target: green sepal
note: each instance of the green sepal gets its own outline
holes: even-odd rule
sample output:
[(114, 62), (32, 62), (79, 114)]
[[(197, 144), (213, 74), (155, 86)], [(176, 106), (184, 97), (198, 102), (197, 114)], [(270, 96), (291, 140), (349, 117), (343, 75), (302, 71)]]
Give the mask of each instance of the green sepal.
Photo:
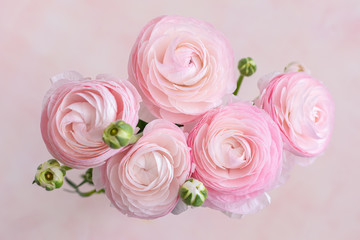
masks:
[(58, 161), (54, 159), (51, 159), (47, 161), (50, 165), (60, 166), (60, 165)]
[(58, 181), (54, 181), (55, 187), (55, 188), (59, 188), (63, 185), (63, 181), (59, 182)]
[(179, 194), (182, 199), (184, 199), (186, 197), (189, 191), (189, 190), (183, 187), (181, 189), (180, 187)]
[(192, 193), (191, 193), (186, 196), (188, 197), (183, 198), (184, 203), (188, 205), (193, 205), (191, 199), (192, 201)]
[(37, 170), (40, 170), (42, 168), (42, 164), (40, 164), (37, 168)]
[(196, 195), (195, 198), (194, 202), (190, 205), (197, 206), (201, 206), (203, 203), (203, 201), (199, 195)]
[(206, 188), (205, 189), (200, 191), (204, 197), (206, 199), (208, 196), (208, 192)]
[(48, 191), (51, 191), (55, 189), (55, 187), (51, 185), (47, 185), (46, 187), (45, 185), (45, 189)]
[(72, 168), (65, 165), (61, 166), (62, 169), (66, 171), (68, 171), (72, 169)]
[(118, 140), (119, 145), (120, 146), (116, 148), (120, 148), (125, 146), (128, 145), (129, 141), (129, 139), (126, 139), (122, 137), (118, 136), (114, 137)]
[(62, 168), (60, 168), (61, 173), (62, 171), (63, 176), (67, 175), (66, 174), (66, 170), (65, 170)]

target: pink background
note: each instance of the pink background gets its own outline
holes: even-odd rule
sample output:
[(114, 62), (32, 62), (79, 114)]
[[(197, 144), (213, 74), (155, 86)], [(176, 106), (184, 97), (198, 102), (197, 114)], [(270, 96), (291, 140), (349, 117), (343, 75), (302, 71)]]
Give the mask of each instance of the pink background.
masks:
[[(360, 143), (359, 73), (360, 59), (360, 1), (309, 0), (297, 1), (281, 0), (263, 1), (259, 0), (209, 1), (184, 0), (180, 1), (88, 1), (60, 0), (56, 1), (24, 0), (0, 0), (0, 62), (1, 112), (0, 213), (0, 239), (259, 239), (360, 239), (360, 205), (359, 178), (360, 160), (358, 151)], [(86, 199), (67, 193), (62, 190), (47, 192), (31, 183), (37, 166), (50, 157), (40, 136), (39, 124), (42, 99), (50, 84), (49, 79), (52, 75), (68, 70), (76, 70), (84, 75), (93, 77), (99, 73), (107, 73), (126, 78), (128, 55), (140, 29), (151, 19), (162, 14), (174, 14), (193, 17), (208, 21), (214, 25), (228, 37), (234, 49), (236, 59), (252, 56), (258, 64), (258, 72), (252, 77), (244, 81), (240, 94), (245, 99), (252, 99), (258, 94), (256, 84), (258, 77), (275, 70), (281, 70), (290, 61), (299, 60), (309, 67), (315, 77), (323, 81), (333, 95), (336, 105), (336, 123), (333, 138), (327, 151), (310, 167), (295, 167), (289, 180), (285, 185), (271, 192), (272, 204), (262, 212), (240, 219), (231, 219), (219, 212), (203, 208), (195, 209), (178, 216), (169, 215), (155, 221), (146, 221), (125, 217), (109, 205), (109, 201), (103, 196), (97, 196)]]

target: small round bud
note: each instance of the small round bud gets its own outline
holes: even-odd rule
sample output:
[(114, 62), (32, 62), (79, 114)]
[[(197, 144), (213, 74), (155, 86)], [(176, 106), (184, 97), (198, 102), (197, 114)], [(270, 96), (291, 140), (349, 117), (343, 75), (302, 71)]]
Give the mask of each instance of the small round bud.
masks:
[(91, 173), (93, 173), (93, 169), (91, 168), (89, 169), (85, 172), (86, 173), (82, 175), (83, 179), (87, 181), (88, 183), (93, 184), (92, 178), (93, 174)]
[(180, 187), (179, 192), (179, 194), (185, 204), (193, 206), (201, 206), (206, 199), (208, 195), (207, 189), (205, 187), (202, 182), (192, 178), (191, 178), (187, 180), (186, 180), (184, 184)]
[(34, 182), (48, 191), (50, 191), (61, 187), (63, 183), (63, 177), (64, 177), (66, 173), (65, 169), (61, 167), (58, 161), (54, 159), (51, 159), (44, 163), (39, 165), (39, 166), (36, 173)]
[(305, 72), (309, 74), (310, 74), (310, 70), (302, 64), (301, 64), (298, 62), (293, 62), (289, 63), (285, 68), (284, 71), (285, 73), (292, 72)]
[(133, 135), (133, 129), (130, 125), (125, 122), (121, 120), (113, 122), (105, 129), (103, 136), (103, 141), (110, 147), (114, 149), (118, 149), (127, 145), (128, 145), (130, 140)]
[(248, 76), (246, 77), (253, 75), (256, 71), (257, 67), (255, 63), (252, 58), (248, 57), (247, 58), (243, 58), (239, 61), (238, 66), (239, 72), (240, 70), (241, 75)]

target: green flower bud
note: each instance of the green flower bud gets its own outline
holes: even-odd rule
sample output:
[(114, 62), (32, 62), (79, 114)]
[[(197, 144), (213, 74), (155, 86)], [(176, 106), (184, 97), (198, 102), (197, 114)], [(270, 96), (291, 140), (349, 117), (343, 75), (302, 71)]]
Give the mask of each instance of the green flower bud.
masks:
[(241, 75), (248, 76), (246, 77), (253, 75), (256, 71), (257, 67), (255, 63), (252, 58), (248, 57), (247, 58), (243, 58), (239, 61), (238, 66), (239, 72), (240, 70)]
[(92, 185), (93, 185), (92, 176), (93, 170), (94, 169), (90, 168), (85, 172), (86, 173), (82, 175), (82, 178), (87, 182)]
[(66, 172), (66, 166), (65, 168), (61, 167), (58, 161), (54, 159), (51, 159), (44, 163), (39, 165), (39, 166), (36, 173), (34, 182), (48, 191), (50, 191), (61, 187), (63, 183), (63, 177), (65, 176)]
[(202, 182), (192, 178), (191, 178), (187, 180), (186, 180), (184, 184), (180, 187), (179, 192), (179, 194), (185, 204), (193, 206), (201, 206), (206, 199), (208, 195), (207, 189), (205, 187)]
[(125, 122), (121, 120), (113, 122), (105, 129), (103, 136), (103, 141), (110, 147), (114, 149), (118, 149), (120, 148), (128, 145), (133, 135), (133, 129), (130, 125)]

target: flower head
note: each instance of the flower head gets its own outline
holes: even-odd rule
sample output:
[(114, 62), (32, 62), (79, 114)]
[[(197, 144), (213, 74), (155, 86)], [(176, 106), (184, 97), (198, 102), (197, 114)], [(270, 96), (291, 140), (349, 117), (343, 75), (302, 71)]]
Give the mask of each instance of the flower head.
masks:
[(95, 80), (84, 79), (77, 73), (71, 72), (58, 75), (53, 78), (54, 82), (52, 87), (45, 98), (41, 121), (41, 130), (44, 141), (50, 153), (57, 159), (64, 164), (70, 167), (79, 169), (95, 167), (101, 165), (112, 156), (123, 149), (111, 149), (102, 139), (104, 131), (111, 122), (121, 119), (127, 123), (134, 129), (138, 121), (138, 114), (141, 99), (135, 88), (127, 81), (123, 81), (113, 77), (105, 75), (98, 75)]
[(94, 171), (94, 182), (97, 188), (105, 188), (105, 193), (115, 207), (125, 214), (129, 216), (147, 219), (157, 218), (165, 215), (172, 211), (178, 202), (179, 197), (178, 192), (180, 187), (190, 175), (191, 166), (190, 153), (190, 149), (186, 143), (186, 137), (182, 130), (174, 124), (166, 120), (159, 119), (151, 122), (145, 127), (142, 137), (134, 144), (125, 148), (125, 151), (120, 152), (109, 159), (104, 166), (99, 168)]
[(180, 124), (191, 122), (207, 111), (221, 105), (223, 97), (232, 93), (236, 86), (235, 68), (233, 50), (224, 35), (208, 23), (196, 19), (177, 16), (163, 16), (150, 21), (141, 31), (131, 52), (129, 64), (129, 80), (132, 81), (142, 95), (145, 103), (151, 113), (155, 116)]
[(260, 210), (264, 205), (253, 201), (254, 204), (249, 204), (250, 201), (262, 196), (276, 185), (280, 175), (282, 167), (282, 150), (283, 146), (279, 129), (267, 114), (260, 109), (248, 103), (237, 102), (232, 104), (210, 111), (204, 115), (189, 134), (188, 143), (192, 150), (192, 159), (196, 167), (193, 176), (204, 184), (208, 191), (208, 196), (205, 205), (215, 209), (238, 214), (245, 214), (254, 212)]
[(329, 92), (323, 84), (305, 72), (288, 72), (290, 73), (279, 74), (266, 79), (262, 79), (259, 83), (261, 94), (255, 101), (256, 105), (265, 110), (275, 122), (281, 131), (285, 149), (298, 156), (308, 158), (312, 158), (318, 156), (324, 151), (330, 140), (332, 132), (334, 120), (334, 103)]

